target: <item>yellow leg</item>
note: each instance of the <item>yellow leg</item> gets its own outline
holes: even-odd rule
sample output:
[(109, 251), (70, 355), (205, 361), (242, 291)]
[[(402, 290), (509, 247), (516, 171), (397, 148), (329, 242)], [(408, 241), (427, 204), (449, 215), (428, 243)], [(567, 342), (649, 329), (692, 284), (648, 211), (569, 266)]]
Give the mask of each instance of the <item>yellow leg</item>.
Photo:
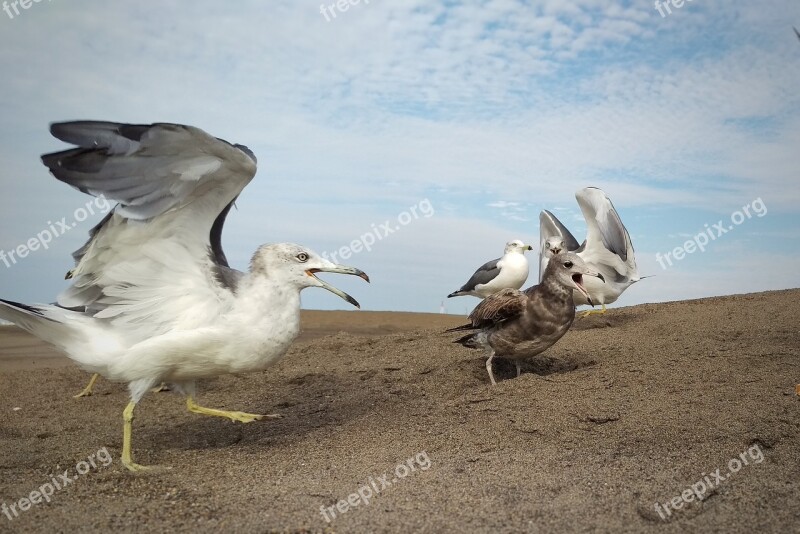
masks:
[(149, 467), (140, 465), (133, 462), (131, 454), (131, 446), (132, 424), (134, 417), (133, 413), (136, 404), (131, 400), (123, 412), (124, 425), (123, 432), (123, 447), (121, 459), (124, 466), (129, 470), (135, 472), (150, 469)]
[(190, 412), (199, 414), (212, 416), (225, 417), (237, 422), (247, 423), (266, 418), (273, 419), (281, 418), (282, 416), (278, 414), (270, 414), (266, 415), (254, 414), (236, 411), (228, 411), (203, 407), (196, 404), (192, 396), (191, 395), (187, 397), (187, 408)]
[(92, 394), (92, 389), (94, 384), (99, 376), (100, 375), (96, 373), (92, 375), (92, 376), (87, 386), (78, 394), (72, 398), (79, 398), (93, 395)]
[(605, 314), (607, 310), (605, 304), (602, 304), (602, 309), (600, 310), (593, 309), (585, 311), (580, 314), (580, 318), (584, 318), (589, 316), (592, 315), (598, 315)]

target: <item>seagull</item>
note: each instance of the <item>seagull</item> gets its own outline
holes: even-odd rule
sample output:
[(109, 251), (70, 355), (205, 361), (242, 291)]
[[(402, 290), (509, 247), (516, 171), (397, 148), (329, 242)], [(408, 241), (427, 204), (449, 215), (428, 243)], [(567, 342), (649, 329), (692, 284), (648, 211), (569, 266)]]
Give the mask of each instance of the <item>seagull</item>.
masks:
[(59, 296), (55, 305), (28, 305), (0, 299), (0, 318), (10, 321), (59, 349), (84, 369), (115, 381), (128, 382), (130, 401), (123, 412), (122, 464), (132, 472), (149, 468), (134, 462), (130, 448), (135, 406), (149, 389), (165, 381), (186, 394), (188, 411), (246, 423), (279, 416), (220, 410), (200, 406), (195, 400), (197, 379), (264, 369), (283, 357), (300, 329), (300, 291), (307, 287), (322, 287), (358, 307), (356, 299), (315, 276), (321, 272), (349, 274), (370, 281), (362, 270), (329, 262), (305, 246), (289, 243), (261, 245), (252, 257), (248, 273), (230, 268), (220, 243), (224, 221), (238, 195), (256, 174), (256, 157), (247, 147), (218, 139), (195, 127), (164, 123), (138, 125), (93, 121), (52, 123), (50, 133), (77, 148), (41, 156), (55, 178), (89, 195), (103, 195), (119, 204), (91, 231), (89, 241), (74, 254), (76, 265), (69, 276), (73, 283)]
[(540, 281), (546, 271), (546, 267), (551, 257), (565, 251), (574, 252), (584, 260), (590, 268), (599, 272), (604, 276), (604, 284), (590, 277), (586, 282), (586, 293), (577, 291), (573, 293), (575, 305), (601, 304), (602, 310), (590, 310), (583, 313), (582, 317), (606, 312), (606, 304), (611, 304), (632, 284), (644, 278), (639, 276), (636, 264), (633, 246), (629, 234), (610, 200), (602, 190), (594, 187), (587, 187), (576, 192), (576, 198), (587, 224), (587, 234), (583, 244), (579, 244), (566, 227), (550, 211), (544, 210), (540, 215)]
[(529, 272), (529, 264), (523, 253), (528, 250), (533, 250), (532, 246), (526, 245), (520, 240), (514, 240), (506, 244), (503, 256), (482, 265), (460, 289), (448, 295), (448, 298), (467, 295), (484, 298), (502, 289), (508, 288), (519, 289), (526, 282)]
[(495, 356), (515, 360), (518, 377), (521, 371), (519, 361), (539, 354), (554, 344), (567, 332), (575, 317), (575, 308), (572, 295), (573, 290), (580, 292), (591, 303), (591, 298), (588, 293), (584, 276), (595, 277), (603, 282), (603, 276), (593, 270), (575, 253), (563, 252), (552, 257), (539, 284), (522, 291), (508, 288), (491, 295), (478, 304), (469, 317), (470, 323), (447, 331), (478, 330), (455, 341), (465, 346), (483, 348), (489, 353), (486, 368), (492, 385), (497, 385), (492, 370), (492, 361)]

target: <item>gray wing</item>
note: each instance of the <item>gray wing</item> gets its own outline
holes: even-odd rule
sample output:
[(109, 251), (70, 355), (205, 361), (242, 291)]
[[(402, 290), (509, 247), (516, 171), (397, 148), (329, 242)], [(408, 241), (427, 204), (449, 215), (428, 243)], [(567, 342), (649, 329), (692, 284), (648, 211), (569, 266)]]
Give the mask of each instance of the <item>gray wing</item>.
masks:
[(487, 284), (499, 274), (501, 269), (497, 265), (501, 258), (497, 258), (482, 265), (458, 291), (471, 291), (475, 289), (477, 285)]
[(245, 275), (241, 271), (231, 268), (222, 247), (222, 231), (227, 216), (230, 210), (234, 205), (236, 198), (230, 202), (216, 218), (210, 232), (210, 256), (213, 263), (213, 270), (215, 278), (222, 286), (235, 291), (240, 280)]
[(545, 245), (548, 238), (553, 237), (560, 237), (564, 242), (565, 246), (568, 251), (576, 251), (580, 246), (575, 238), (571, 233), (560, 221), (557, 217), (548, 210), (545, 210), (540, 213), (540, 238), (539, 261), (539, 281), (540, 283), (550, 258), (546, 254), (546, 250)]
[(51, 131), (54, 136), (78, 147), (42, 156), (42, 161), (56, 178), (88, 194), (102, 196), (119, 204), (91, 231), (89, 241), (74, 254), (76, 265), (70, 274), (73, 284), (57, 298), (60, 305), (71, 308), (81, 307), (94, 316), (141, 326), (143, 336), (154, 334), (143, 330), (146, 325), (161, 325), (164, 329), (187, 310), (196, 310), (210, 314), (230, 297), (241, 274), (229, 267), (221, 245), (222, 227), (234, 201), (256, 173), (256, 161), (250, 149), (215, 138), (195, 127), (173, 124), (133, 125), (91, 121), (52, 124)]
[[(583, 259), (598, 268), (603, 264), (612, 268), (627, 280), (639, 280), (633, 245), (629, 234), (612, 203), (602, 190), (594, 187), (589, 187), (575, 193), (577, 199), (587, 223), (587, 237), (579, 252)], [(611, 279), (610, 273), (601, 271), (608, 283)]]
[(568, 251), (573, 251), (579, 248), (579, 244), (575, 238), (571, 233), (560, 221), (557, 217), (548, 210), (545, 210), (540, 213), (540, 245), (543, 246), (547, 238), (557, 236), (562, 238)]
[[(135, 125), (98, 121), (76, 121), (52, 124), (50, 130), (53, 136), (79, 148), (43, 155), (42, 160), (56, 178), (85, 193), (106, 198), (120, 203), (115, 212), (119, 215), (131, 220), (148, 220), (184, 203), (206, 177), (226, 167), (230, 170), (249, 173), (250, 180), (255, 172), (256, 159), (252, 152), (246, 147), (215, 138), (196, 128), (177, 124), (161, 123), (146, 125)], [(240, 192), (249, 179), (239, 188)]]
[(576, 198), (586, 220), (587, 226), (587, 243), (591, 241), (601, 241), (606, 249), (617, 255), (625, 262), (628, 258), (628, 254), (633, 252), (628, 233), (611, 201), (601, 189), (589, 187), (576, 192)]

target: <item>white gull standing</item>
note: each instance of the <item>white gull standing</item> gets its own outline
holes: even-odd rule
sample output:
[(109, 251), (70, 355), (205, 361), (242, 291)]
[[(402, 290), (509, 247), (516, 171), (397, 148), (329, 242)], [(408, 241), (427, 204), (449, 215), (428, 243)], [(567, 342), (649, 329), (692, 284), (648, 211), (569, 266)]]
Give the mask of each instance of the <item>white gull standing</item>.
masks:
[(606, 305), (614, 302), (629, 286), (643, 278), (639, 276), (636, 264), (634, 250), (630, 236), (609, 198), (602, 190), (594, 187), (587, 187), (576, 192), (576, 198), (587, 224), (587, 235), (583, 243), (579, 245), (577, 241), (565, 226), (550, 212), (546, 210), (540, 213), (540, 282), (543, 276), (550, 258), (556, 254), (568, 251), (574, 252), (584, 260), (589, 268), (596, 270), (604, 277), (604, 283), (595, 278), (587, 278), (585, 284), (586, 294), (576, 291), (572, 292), (575, 305), (600, 304), (603, 309), (584, 312), (583, 317), (597, 313), (601, 314), (606, 312)]
[(506, 288), (519, 289), (525, 282), (529, 274), (529, 263), (523, 252), (534, 249), (530, 246), (525, 244), (520, 240), (514, 240), (506, 244), (503, 256), (482, 265), (460, 289), (448, 295), (448, 298), (458, 296), (469, 295), (481, 298), (485, 298), (498, 291)]
[(217, 139), (194, 127), (172, 124), (135, 125), (90, 121), (52, 124), (51, 134), (78, 147), (41, 157), (56, 178), (88, 194), (101, 195), (119, 203), (92, 231), (89, 241), (75, 253), (76, 265), (69, 275), (73, 282), (54, 305), (28, 305), (0, 300), (0, 315), (61, 350), (84, 369), (129, 384), (131, 399), (124, 411), (122, 462), (132, 472), (146, 468), (133, 462), (131, 451), (132, 423), (136, 404), (151, 387), (168, 381), (187, 395), (187, 407), (191, 412), (249, 422), (270, 416), (205, 408), (194, 402), (196, 379), (263, 369), (281, 359), (299, 332), (300, 291), (307, 287), (323, 287), (358, 307), (355, 299), (314, 276), (318, 271), (367, 276), (356, 268), (333, 264), (301, 245), (286, 243), (260, 246), (253, 256), (247, 274), (230, 268), (220, 245), (223, 223), (234, 201), (256, 173), (256, 158), (248, 148)]

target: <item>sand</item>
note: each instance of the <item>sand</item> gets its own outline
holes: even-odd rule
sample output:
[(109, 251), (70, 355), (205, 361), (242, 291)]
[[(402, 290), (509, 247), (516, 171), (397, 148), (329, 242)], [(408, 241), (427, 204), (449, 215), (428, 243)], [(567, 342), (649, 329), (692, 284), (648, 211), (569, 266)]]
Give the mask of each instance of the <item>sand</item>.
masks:
[[(11, 328), (0, 329), (0, 503), (16, 505), (19, 516), (10, 520), (0, 511), (0, 532), (86, 531), (308, 532), (800, 532), (800, 398), (794, 391), (800, 380), (800, 289), (693, 301), (612, 309), (604, 316), (579, 320), (561, 341), (527, 366), (517, 379), (512, 364), (497, 364), (498, 386), (490, 387), (481, 354), (451, 343), (455, 336), (442, 331), (464, 320), (455, 316), (360, 312), (305, 312), (303, 335), (280, 364), (263, 372), (203, 381), (199, 400), (207, 406), (284, 415), (283, 419), (243, 424), (187, 413), (181, 396), (170, 393), (149, 394), (139, 406), (133, 437), (135, 459), (141, 463), (169, 466), (169, 470), (133, 475), (120, 465), (121, 412), (128, 399), (124, 385), (99, 380), (93, 397), (73, 399), (89, 376), (33, 339)], [(21, 513), (19, 500), (65, 471), (72, 482)]]

